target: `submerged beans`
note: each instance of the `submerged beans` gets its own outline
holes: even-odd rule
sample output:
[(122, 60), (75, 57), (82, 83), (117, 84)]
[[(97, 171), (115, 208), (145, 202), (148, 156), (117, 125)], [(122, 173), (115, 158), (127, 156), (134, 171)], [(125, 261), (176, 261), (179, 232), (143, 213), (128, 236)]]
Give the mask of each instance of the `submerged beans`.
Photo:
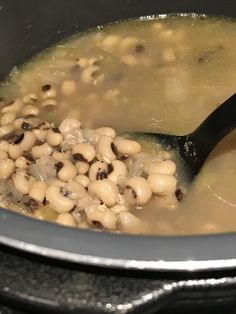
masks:
[(29, 196), (36, 200), (40, 202), (43, 202), (45, 198), (47, 188), (47, 184), (45, 182), (41, 181), (34, 181), (30, 187), (29, 192)]
[(166, 161), (160, 161), (150, 164), (150, 166), (148, 168), (148, 174), (155, 173), (157, 173), (165, 175), (174, 175), (176, 171), (176, 165), (173, 161), (169, 160), (164, 160)]
[(53, 185), (48, 188), (46, 192), (46, 199), (49, 203), (51, 208), (55, 210), (56, 212), (60, 213), (64, 213), (68, 212), (75, 206), (75, 202), (67, 197), (63, 195), (63, 188)]
[(61, 87), (61, 91), (64, 96), (69, 96), (75, 93), (76, 91), (76, 84), (74, 80), (66, 80), (62, 83)]
[(2, 113), (11, 112), (13, 112), (18, 113), (21, 109), (23, 105), (22, 101), (19, 99), (17, 99), (13, 101), (10, 105), (6, 106), (2, 109)]
[(81, 125), (81, 122), (75, 119), (71, 119), (70, 118), (63, 120), (64, 121), (60, 124), (59, 128), (60, 132), (64, 135), (75, 129), (79, 129)]
[(1, 159), (0, 162), (0, 179), (6, 179), (10, 177), (14, 171), (15, 170), (15, 166), (14, 161), (13, 161), (10, 159)]
[(96, 152), (93, 146), (93, 145), (86, 143), (81, 143), (77, 145), (75, 145), (72, 149), (72, 155), (73, 155), (75, 159), (77, 159), (81, 161), (87, 162), (91, 162), (95, 157), (96, 156)]
[(29, 178), (26, 173), (25, 171), (20, 171), (22, 170), (18, 171), (12, 176), (12, 180), (15, 187), (15, 188), (23, 194), (28, 194), (29, 192), (30, 183), (29, 182)]
[(12, 132), (14, 129), (15, 128), (11, 125), (8, 125), (0, 127), (0, 137), (1, 137)]
[(146, 179), (145, 179), (142, 177), (132, 177), (127, 180), (125, 189), (128, 190), (131, 188), (133, 192), (133, 197), (136, 203), (142, 205), (142, 204), (146, 204), (151, 198), (152, 194), (152, 191), (150, 186)]
[(110, 209), (106, 208), (106, 206), (102, 205), (95, 205), (97, 206), (92, 206), (86, 209), (85, 210), (86, 216), (89, 223), (94, 226), (97, 227), (101, 225), (103, 228), (110, 229), (116, 229), (117, 217)]
[(32, 156), (36, 159), (38, 159), (45, 155), (51, 155), (53, 151), (53, 149), (48, 143), (44, 143), (44, 144), (36, 146), (33, 147), (31, 151), (32, 152)]
[(113, 171), (108, 175), (108, 179), (112, 181), (116, 184), (118, 184), (121, 177), (127, 177), (128, 172), (127, 169), (126, 165), (121, 161), (117, 160), (115, 160), (111, 163)]
[(138, 218), (129, 212), (121, 212), (119, 215), (119, 222), (121, 229), (125, 232), (136, 232), (138, 229), (139, 231), (142, 224), (142, 221)]
[(118, 152), (124, 155), (133, 155), (138, 153), (141, 151), (141, 147), (139, 143), (135, 141), (127, 139), (120, 137), (116, 137), (118, 138), (115, 138), (114, 142), (113, 142)]
[(76, 222), (72, 214), (68, 213), (62, 213), (58, 215), (57, 219), (57, 223), (61, 224), (62, 225), (70, 227), (74, 227), (76, 226)]
[(33, 116), (38, 116), (40, 112), (39, 108), (35, 106), (32, 105), (28, 105), (24, 107), (21, 113), (23, 117), (30, 116), (28, 115)]
[(6, 151), (2, 150), (0, 150), (0, 160), (4, 159), (8, 159), (8, 153)]
[(109, 163), (117, 158), (113, 151), (111, 147), (113, 140), (113, 138), (109, 136), (105, 135), (102, 135), (98, 141), (96, 145), (97, 154), (97, 158), (100, 160), (103, 159), (108, 163)]
[(110, 206), (115, 206), (118, 200), (118, 189), (116, 185), (111, 181), (107, 179), (103, 179), (105, 180), (98, 180), (90, 182), (90, 184), (88, 186), (88, 191), (91, 196), (94, 196), (99, 198), (105, 205)]
[(17, 115), (13, 112), (9, 112), (5, 113), (3, 116), (2, 114), (1, 121), (1, 125), (4, 126), (11, 124), (15, 120), (16, 116)]
[(77, 173), (75, 166), (69, 161), (65, 160), (63, 162), (63, 166), (58, 173), (58, 178), (63, 181), (67, 182), (74, 179), (76, 177)]
[(149, 183), (153, 193), (160, 195), (166, 195), (174, 193), (176, 189), (177, 185), (177, 181), (175, 177), (169, 175), (165, 175), (156, 173), (153, 173), (149, 175), (147, 180), (148, 180)]

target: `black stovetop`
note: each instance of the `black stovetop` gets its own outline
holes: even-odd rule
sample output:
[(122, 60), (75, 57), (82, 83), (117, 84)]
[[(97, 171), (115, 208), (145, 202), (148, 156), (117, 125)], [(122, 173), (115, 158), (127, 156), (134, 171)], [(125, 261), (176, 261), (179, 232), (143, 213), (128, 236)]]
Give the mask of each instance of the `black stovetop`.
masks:
[(236, 271), (224, 273), (194, 274), (166, 274), (134, 272), (108, 271), (103, 269), (87, 268), (85, 266), (71, 265), (49, 260), (36, 256), (23, 254), (1, 246), (0, 255), (0, 314), (67, 313), (81, 313), (90, 314), (95, 313), (140, 314), (158, 313), (163, 314), (182, 313), (193, 313), (236, 314)]

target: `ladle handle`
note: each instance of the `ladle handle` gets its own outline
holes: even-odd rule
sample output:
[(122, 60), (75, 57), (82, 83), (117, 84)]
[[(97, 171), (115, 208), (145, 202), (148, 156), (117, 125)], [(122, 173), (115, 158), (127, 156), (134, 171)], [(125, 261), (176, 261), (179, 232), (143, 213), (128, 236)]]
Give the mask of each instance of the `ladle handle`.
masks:
[(223, 138), (236, 127), (236, 94), (235, 94), (229, 98), (214, 111), (210, 114), (206, 120), (192, 133), (188, 137), (189, 141), (193, 142), (195, 147), (196, 153), (196, 157), (195, 166), (197, 173), (210, 153), (219, 141)]

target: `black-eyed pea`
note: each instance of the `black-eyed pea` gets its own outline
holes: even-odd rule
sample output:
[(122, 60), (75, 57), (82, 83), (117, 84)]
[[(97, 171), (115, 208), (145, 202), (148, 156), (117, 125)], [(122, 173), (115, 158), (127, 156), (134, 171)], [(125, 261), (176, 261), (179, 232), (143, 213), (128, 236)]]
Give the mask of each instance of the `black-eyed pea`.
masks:
[(23, 118), (20, 118), (16, 119), (13, 123), (13, 127), (16, 129), (20, 129), (22, 125), (23, 122), (25, 122), (27, 121)]
[(116, 132), (113, 128), (107, 127), (101, 127), (99, 128), (98, 128), (95, 130), (99, 137), (103, 135), (110, 136), (108, 137), (115, 138), (116, 134)]
[(22, 140), (19, 144), (19, 145), (22, 150), (23, 151), (27, 151), (31, 149), (34, 145), (35, 144), (37, 139), (34, 133), (30, 131), (26, 131), (25, 133), (24, 131), (24, 136)]
[(117, 215), (123, 212), (125, 212), (129, 211), (129, 208), (125, 205), (120, 205), (118, 204), (110, 208), (112, 212), (116, 214)]
[(39, 145), (32, 147), (31, 151), (33, 158), (38, 159), (45, 155), (51, 155), (53, 151), (53, 149), (48, 143), (44, 143), (41, 145)]
[(127, 172), (128, 174), (127, 167), (122, 161), (118, 160), (113, 160), (115, 161), (112, 161), (111, 165), (112, 170), (110, 174), (108, 175), (108, 179), (115, 183), (116, 184), (118, 184), (120, 180), (120, 177), (127, 177)]
[(148, 174), (155, 173), (157, 173), (165, 175), (174, 175), (176, 172), (176, 164), (171, 160), (166, 160), (164, 161), (160, 161), (153, 163), (150, 164), (148, 170)]
[(40, 111), (38, 107), (32, 105), (28, 105), (24, 107), (21, 113), (21, 114), (23, 117), (32, 116), (38, 116)]
[(96, 153), (96, 152), (93, 146), (94, 145), (92, 145), (88, 143), (82, 143), (75, 145), (72, 149), (72, 154), (75, 160), (86, 162), (90, 162), (95, 159)]
[(26, 94), (23, 98), (24, 99), (22, 99), (24, 103), (30, 104), (36, 102), (38, 100), (38, 96), (37, 95), (33, 93), (28, 93), (30, 94)]
[(10, 144), (9, 146), (8, 153), (11, 159), (15, 160), (19, 158), (23, 153), (23, 151), (20, 146), (19, 144)]
[(147, 180), (142, 177), (132, 177), (128, 179), (126, 183), (125, 191), (124, 195), (131, 190), (133, 198), (135, 203), (141, 205), (145, 204), (150, 200), (152, 195), (152, 191), (150, 186)]
[(46, 194), (47, 186), (46, 182), (40, 181), (36, 181), (32, 183), (29, 189), (29, 196), (36, 200), (40, 202), (43, 202), (45, 198)]
[(50, 124), (48, 123), (43, 123), (33, 129), (32, 131), (35, 136), (36, 136), (37, 140), (41, 142), (45, 141), (49, 130), (50, 130)]
[(87, 173), (89, 169), (89, 164), (85, 162), (79, 161), (78, 160), (75, 164), (76, 169), (79, 175), (83, 175)]
[(66, 182), (67, 182), (74, 179), (76, 177), (77, 173), (75, 166), (69, 161), (65, 160), (63, 162), (63, 166), (58, 173), (58, 178), (63, 181)]
[(129, 49), (133, 47), (138, 43), (138, 39), (136, 37), (128, 36), (129, 37), (124, 37), (126, 38), (122, 39), (119, 45), (119, 49), (120, 49), (124, 51)]
[(7, 106), (3, 107), (2, 112), (3, 113), (11, 112), (18, 113), (21, 109), (23, 105), (22, 101), (19, 99), (15, 99), (14, 101)]
[(71, 155), (69, 151), (65, 152), (62, 152), (54, 151), (52, 155), (53, 158), (59, 161), (69, 160), (71, 157)]
[(121, 62), (129, 66), (134, 66), (138, 64), (138, 59), (134, 56), (130, 54), (127, 54), (123, 56), (122, 55)]
[(86, 58), (79, 58), (77, 61), (77, 63), (82, 69), (85, 68), (89, 65), (88, 59)]
[(112, 137), (106, 135), (102, 135), (98, 141), (96, 145), (97, 157), (99, 160), (103, 160), (102, 159), (108, 163), (116, 159), (116, 155), (114, 153), (112, 149), (112, 145), (113, 139)]
[(148, 176), (148, 183), (149, 183), (153, 193), (160, 195), (166, 195), (174, 193), (176, 190), (177, 185), (177, 181), (175, 177), (168, 175), (161, 174), (155, 173), (153, 173)]
[(14, 171), (15, 169), (15, 164), (13, 160), (8, 158), (6, 159), (1, 159), (0, 162), (0, 179), (6, 179), (10, 177)]
[(0, 160), (4, 159), (8, 159), (8, 157), (9, 157), (7, 152), (4, 150), (0, 150)]
[(108, 177), (108, 164), (104, 161), (99, 161), (95, 162), (90, 166), (88, 176), (91, 181), (100, 180), (102, 180)]
[(69, 118), (64, 120), (63, 121), (60, 125), (59, 128), (60, 132), (64, 135), (75, 129), (79, 129), (81, 125), (81, 122), (76, 119)]
[(96, 66), (93, 66), (85, 68), (81, 74), (81, 78), (82, 82), (88, 84), (88, 83), (92, 83), (96, 85), (97, 84), (103, 80), (104, 76), (104, 75), (99, 72), (99, 68)]
[(28, 169), (29, 165), (30, 165), (30, 161), (23, 156), (18, 157), (15, 161), (15, 167), (17, 168), (24, 169)]
[(10, 112), (12, 111), (8, 112), (2, 115), (1, 120), (1, 124), (2, 126), (6, 126), (13, 123), (16, 117), (16, 113), (14, 112)]
[(89, 178), (87, 176), (83, 175), (79, 175), (77, 176), (76, 176), (74, 180), (78, 183), (82, 185), (83, 187), (87, 188), (90, 182)]
[(55, 86), (54, 88), (51, 84), (46, 84), (41, 87), (42, 92), (41, 97), (42, 99), (55, 98), (57, 94), (56, 90)]
[(142, 221), (137, 217), (129, 212), (121, 212), (118, 219), (119, 225), (122, 231), (125, 232), (138, 233), (142, 232), (142, 231), (144, 227)]
[(115, 184), (111, 181), (107, 179), (103, 179), (105, 180), (98, 180), (90, 182), (88, 186), (88, 190), (89, 194), (93, 197), (94, 196), (98, 198), (107, 206), (114, 206), (117, 204), (118, 198), (118, 190), (116, 184)]
[(52, 186), (52, 185), (60, 187), (64, 187), (66, 184), (66, 182), (64, 182), (58, 179), (52, 179), (48, 181), (48, 186)]
[(176, 57), (174, 52), (173, 49), (169, 48), (165, 48), (167, 49), (164, 49), (162, 53), (162, 57), (164, 61), (170, 63), (168, 62), (172, 62), (176, 60)]
[(69, 96), (75, 93), (76, 91), (76, 84), (74, 80), (66, 80), (62, 83), (61, 87), (61, 91), (64, 96)]
[(141, 145), (137, 142), (133, 140), (126, 139), (121, 137), (116, 137), (112, 144), (114, 144), (116, 149), (120, 154), (127, 155), (134, 155), (140, 152), (141, 150)]
[(76, 225), (77, 225), (75, 220), (72, 214), (68, 213), (62, 213), (58, 215), (56, 223), (57, 222), (59, 224), (69, 227), (76, 227)]
[(62, 194), (64, 194), (64, 189), (54, 185), (49, 187), (48, 188), (46, 192), (46, 199), (49, 203), (51, 208), (57, 212), (58, 213), (63, 213), (70, 212), (75, 205), (75, 202)]
[(57, 103), (55, 99), (51, 98), (48, 98), (41, 102), (41, 108), (47, 109), (52, 110), (50, 109), (55, 109), (57, 107)]
[(102, 48), (105, 50), (109, 50), (115, 47), (120, 43), (121, 39), (122, 38), (118, 35), (109, 35), (105, 37), (101, 44)]
[(47, 141), (49, 145), (53, 146), (57, 146), (61, 144), (63, 140), (63, 134), (61, 134), (59, 130), (56, 128), (51, 128), (53, 129), (49, 130), (46, 137), (46, 141)]
[(20, 170), (18, 171), (12, 175), (12, 181), (16, 189), (22, 193), (23, 194), (28, 194), (29, 192), (30, 184), (29, 179), (30, 179), (24, 170)]
[(0, 127), (0, 137), (1, 137), (12, 132), (14, 129), (13, 125), (8, 125)]
[(64, 186), (64, 190), (69, 198), (73, 200), (77, 200), (87, 196), (88, 193), (84, 187), (79, 183), (75, 181), (70, 181)]
[(117, 217), (110, 209), (106, 208), (106, 206), (102, 205), (94, 205), (96, 206), (92, 206), (87, 209), (85, 209), (86, 216), (89, 223), (95, 227), (99, 228), (101, 227), (107, 229), (112, 230), (116, 229)]

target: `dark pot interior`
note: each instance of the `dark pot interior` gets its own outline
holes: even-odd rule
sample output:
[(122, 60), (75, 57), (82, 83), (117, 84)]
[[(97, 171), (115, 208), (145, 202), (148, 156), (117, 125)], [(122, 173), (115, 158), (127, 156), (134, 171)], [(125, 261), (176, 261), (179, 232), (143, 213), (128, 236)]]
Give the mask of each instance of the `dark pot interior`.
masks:
[[(75, 230), (30, 219), (1, 209), (0, 214), (0, 243), (27, 251), (59, 259), (98, 266), (152, 270), (202, 270), (232, 268), (236, 266), (236, 234), (229, 234), (213, 236), (175, 237), (131, 236)], [(122, 19), (157, 14), (183, 12), (190, 12), (234, 16), (236, 11), (236, 5), (235, 1), (193, 0), (108, 0), (46, 0), (37, 1), (27, 0), (16, 1), (12, 0), (0, 0), (0, 78), (3, 79), (13, 67), (21, 64), (36, 53), (71, 34), (95, 26)]]

